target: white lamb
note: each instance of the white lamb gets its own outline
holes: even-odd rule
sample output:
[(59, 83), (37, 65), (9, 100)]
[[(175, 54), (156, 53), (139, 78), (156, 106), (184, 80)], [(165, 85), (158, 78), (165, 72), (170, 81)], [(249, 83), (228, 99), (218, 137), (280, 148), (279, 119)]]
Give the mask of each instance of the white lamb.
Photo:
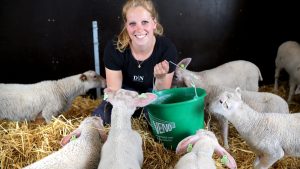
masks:
[(210, 110), (220, 114), (227, 118), (234, 126), (243, 139), (244, 139), (255, 153), (257, 157), (253, 164), (255, 169), (266, 169), (272, 166), (277, 161), (286, 155), (289, 156), (300, 156), (300, 139), (299, 135), (300, 129), (300, 113), (289, 114), (275, 113), (258, 113), (242, 101), (240, 92), (236, 91), (237, 92), (224, 92), (213, 100), (209, 107)]
[(297, 42), (291, 41), (287, 41), (279, 46), (276, 59), (275, 62), (276, 66), (275, 73), (275, 77), (274, 90), (277, 91), (278, 89), (278, 81), (280, 73), (280, 72), (283, 68), (289, 75), (289, 91), (288, 102), (291, 102), (297, 85), (298, 85), (299, 88), (300, 82), (300, 46)]
[[(258, 83), (259, 77), (262, 81), (260, 73), (259, 68), (250, 62), (244, 61), (235, 61), (224, 64), (214, 69), (201, 72), (193, 72), (186, 69), (191, 60), (190, 58), (187, 58), (178, 63), (178, 67), (176, 69), (176, 76), (179, 83), (183, 82), (186, 86), (191, 87), (193, 86), (202, 88), (206, 91), (207, 95), (205, 99), (205, 105), (207, 106), (211, 101), (215, 97), (221, 93), (225, 91), (234, 91), (233, 87), (234, 88), (239, 87), (239, 83), (248, 90), (241, 90), (242, 94), (243, 92), (242, 98), (248, 105), (254, 109), (259, 112), (270, 112), (285, 113), (289, 113), (289, 109), (288, 105), (284, 99), (277, 95), (271, 93), (265, 92), (257, 92), (258, 88)], [(217, 119), (222, 129), (222, 133), (224, 145), (225, 148), (229, 149), (228, 138), (228, 120), (222, 116), (215, 113), (211, 112)]]
[(69, 109), (71, 105), (74, 98), (80, 95), (84, 94), (89, 90), (93, 88), (100, 87), (105, 87), (105, 80), (101, 76), (97, 74), (93, 71), (86, 71), (86, 72), (68, 77), (58, 80), (48, 81), (44, 81), (33, 84), (0, 84), (0, 118), (4, 119), (15, 120), (34, 120), (43, 117), (47, 123), (51, 122), (52, 116), (57, 116), (62, 113)]
[(111, 126), (107, 140), (103, 146), (101, 154), (102, 158), (98, 167), (98, 169), (137, 169), (141, 168), (143, 161), (142, 139), (138, 132), (133, 130), (131, 124), (131, 117), (138, 106), (139, 107), (143, 107), (155, 100), (157, 96), (151, 93), (145, 93), (138, 96), (138, 92), (121, 89), (115, 92), (105, 88), (104, 92), (108, 95), (107, 100), (113, 105), (111, 117)]
[[(236, 90), (242, 94), (242, 100), (257, 112), (268, 113), (268, 112), (279, 113), (289, 113), (289, 109), (288, 104), (284, 99), (277, 95), (267, 92), (258, 92), (241, 90), (240, 88), (233, 89), (219, 86), (215, 86), (211, 85), (206, 88), (207, 95), (205, 99), (205, 103), (206, 107), (211, 103), (214, 98), (225, 91), (232, 92)], [(222, 135), (224, 144), (224, 147), (228, 149), (229, 148), (228, 139), (228, 120), (221, 115), (217, 113), (213, 112), (211, 112), (218, 121), (220, 125), (222, 131)]]
[(195, 135), (187, 137), (184, 139), (177, 145), (176, 152), (178, 154), (186, 153), (190, 146), (192, 146), (192, 150), (180, 158), (176, 165), (174, 169), (216, 169), (216, 167), (214, 159), (212, 158), (213, 152), (215, 152), (220, 156), (224, 158), (224, 162), (227, 167), (232, 169), (237, 167), (236, 163), (234, 159), (224, 148), (220, 146), (216, 137), (215, 134), (207, 130), (199, 129)]
[(258, 91), (259, 87), (258, 86), (259, 80), (262, 80), (261, 74), (259, 68), (254, 64), (248, 61), (241, 60), (229, 62), (212, 69), (199, 72), (195, 72), (187, 70), (186, 68), (189, 64), (191, 62), (191, 58), (186, 58), (179, 62), (177, 67), (175, 71), (176, 80), (179, 84), (183, 83), (187, 86), (191, 86), (191, 83), (194, 83), (197, 87), (201, 87), (205, 89), (207, 85), (215, 85), (228, 87), (233, 88), (239, 87), (243, 90), (254, 91)]
[[(24, 169), (96, 169), (99, 163), (100, 159), (100, 154), (102, 145), (106, 138), (106, 133), (105, 135), (104, 129), (101, 118), (95, 116), (93, 117), (88, 117), (83, 120), (78, 128), (67, 136), (62, 139), (62, 144), (65, 145), (61, 149), (38, 161), (25, 167)], [(73, 137), (76, 137), (76, 139), (72, 141), (69, 140)]]

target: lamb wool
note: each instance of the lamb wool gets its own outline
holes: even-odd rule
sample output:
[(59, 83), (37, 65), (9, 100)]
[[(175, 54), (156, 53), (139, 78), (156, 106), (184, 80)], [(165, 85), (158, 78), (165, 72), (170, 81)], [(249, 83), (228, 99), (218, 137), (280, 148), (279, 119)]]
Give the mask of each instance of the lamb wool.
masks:
[(185, 66), (177, 66), (175, 70), (176, 81), (179, 85), (183, 83), (187, 86), (191, 87), (193, 83), (197, 87), (203, 88), (205, 89), (207, 85), (215, 85), (233, 88), (239, 87), (244, 90), (253, 91), (258, 91), (258, 83), (262, 78), (259, 68), (254, 64), (248, 61), (241, 60), (233, 61), (223, 64), (215, 68), (210, 69), (197, 72), (190, 71), (186, 69), (190, 62), (191, 62), (191, 58), (185, 58), (177, 64)]
[(289, 156), (300, 157), (300, 151), (298, 148), (300, 145), (300, 139), (299, 135), (300, 127), (300, 113), (295, 113), (291, 114), (285, 113), (260, 113), (254, 110), (243, 102), (240, 91), (236, 90), (235, 92), (223, 92), (212, 101), (209, 107), (210, 110), (223, 116), (231, 122), (241, 136), (256, 154), (256, 158), (253, 163), (254, 169), (263, 169), (271, 167), (274, 163), (286, 155)]
[(33, 84), (0, 84), (0, 101), (0, 118), (2, 119), (17, 120), (15, 121), (26, 120), (31, 121), (41, 117), (45, 119), (48, 124), (54, 115), (55, 118), (60, 114), (68, 110), (71, 105), (73, 100), (78, 96), (84, 94), (89, 90), (93, 88), (101, 87), (105, 87), (105, 79), (93, 71), (87, 71), (83, 73), (71, 76), (57, 80), (49, 81), (44, 81)]
[(98, 169), (137, 169), (142, 168), (143, 158), (142, 139), (139, 133), (132, 129), (131, 118), (133, 114), (137, 107), (143, 107), (149, 104), (156, 99), (156, 95), (152, 93), (144, 93), (140, 96), (137, 92), (128, 90), (120, 89), (117, 91), (113, 91), (109, 89), (104, 90), (107, 96), (107, 100), (113, 105), (111, 116), (111, 126), (107, 140), (103, 146), (101, 154), (102, 158), (98, 167)]
[(291, 102), (292, 100), (293, 95), (295, 94), (295, 90), (298, 85), (298, 89), (299, 91), (300, 79), (300, 44), (294, 41), (287, 41), (280, 45), (278, 49), (277, 55), (275, 61), (276, 68), (275, 69), (275, 77), (274, 90), (276, 91), (278, 90), (278, 86), (279, 76), (282, 69), (284, 69), (289, 75), (289, 91), (288, 102)]
[[(100, 154), (103, 143), (101, 143), (105, 141), (106, 137), (102, 123), (102, 119), (99, 117), (93, 116), (95, 117), (87, 117), (83, 120), (78, 128), (63, 139), (64, 145), (61, 149), (38, 161), (23, 168), (26, 169), (84, 169), (96, 169), (99, 163), (100, 159)], [(74, 136), (78, 137), (73, 140), (70, 139)]]

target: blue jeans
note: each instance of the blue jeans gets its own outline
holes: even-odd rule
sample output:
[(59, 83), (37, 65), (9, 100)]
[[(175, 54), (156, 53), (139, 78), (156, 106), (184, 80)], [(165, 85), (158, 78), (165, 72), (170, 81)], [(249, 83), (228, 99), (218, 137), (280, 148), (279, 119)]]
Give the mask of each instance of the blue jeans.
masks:
[[(104, 125), (109, 124), (111, 124), (111, 114), (112, 108), (113, 106), (108, 102), (104, 100), (101, 103), (92, 113), (93, 116), (100, 116), (102, 118), (103, 122)], [(144, 113), (145, 116), (144, 116), (150, 125), (149, 120), (150, 122), (149, 117), (147, 110), (144, 108), (138, 108), (134, 113), (132, 117), (140, 117), (141, 113)]]

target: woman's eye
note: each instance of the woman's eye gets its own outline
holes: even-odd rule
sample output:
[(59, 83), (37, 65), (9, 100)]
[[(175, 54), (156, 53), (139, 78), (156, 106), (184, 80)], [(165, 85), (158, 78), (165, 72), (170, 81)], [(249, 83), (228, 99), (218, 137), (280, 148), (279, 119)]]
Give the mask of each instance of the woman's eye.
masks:
[(135, 26), (137, 24), (135, 22), (131, 22), (130, 24), (129, 22), (129, 26)]
[(148, 21), (142, 21), (142, 25), (145, 25), (149, 23)]

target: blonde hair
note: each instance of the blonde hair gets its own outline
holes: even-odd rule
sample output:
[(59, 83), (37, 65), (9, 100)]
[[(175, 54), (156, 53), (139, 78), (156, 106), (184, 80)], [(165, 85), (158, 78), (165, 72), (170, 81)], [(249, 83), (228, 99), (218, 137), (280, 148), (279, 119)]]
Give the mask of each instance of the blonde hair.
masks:
[(126, 28), (125, 24), (127, 20), (126, 17), (127, 12), (130, 8), (137, 7), (142, 7), (148, 11), (151, 14), (152, 18), (156, 20), (156, 24), (157, 24), (156, 28), (154, 31), (154, 35), (159, 35), (159, 36), (163, 34), (163, 28), (161, 24), (159, 23), (158, 18), (158, 14), (152, 1), (150, 0), (128, 0), (124, 5), (122, 10), (123, 26), (122, 30), (118, 36), (117, 39), (117, 50), (121, 51), (119, 52), (124, 52), (125, 49), (129, 46), (130, 42), (130, 38), (126, 29)]

